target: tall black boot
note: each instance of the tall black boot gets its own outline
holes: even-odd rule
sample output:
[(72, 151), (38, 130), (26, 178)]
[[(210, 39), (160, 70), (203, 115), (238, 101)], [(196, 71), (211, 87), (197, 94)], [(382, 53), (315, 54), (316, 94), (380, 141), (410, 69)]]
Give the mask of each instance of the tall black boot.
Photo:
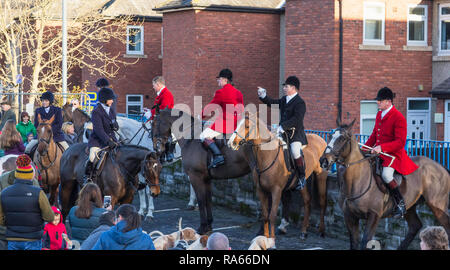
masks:
[(87, 183), (90, 181), (92, 181), (92, 175), (94, 168), (93, 169), (93, 164), (88, 158), (85, 164), (85, 173), (81, 181), (79, 181), (80, 187), (82, 187)]
[(166, 161), (170, 163), (171, 162), (172, 162), (174, 158), (174, 154), (173, 154), (175, 147), (176, 144), (172, 142), (167, 142), (165, 145), (166, 153), (165, 151), (166, 157)]
[(305, 174), (305, 162), (303, 156), (301, 156), (297, 159), (295, 159), (296, 165), (297, 165), (298, 181), (297, 185), (295, 188), (295, 190), (302, 190), (304, 187), (306, 183)]
[(403, 197), (400, 193), (399, 188), (395, 180), (392, 180), (388, 185), (388, 186), (393, 197), (396, 205), (395, 204), (393, 212), (392, 214), (394, 218), (403, 218), (406, 212), (406, 206)]
[(212, 152), (213, 156), (213, 160), (211, 164), (210, 164), (208, 168), (215, 168), (225, 163), (224, 157), (219, 149), (215, 143), (214, 140), (209, 139), (205, 139), (203, 142), (204, 145)]

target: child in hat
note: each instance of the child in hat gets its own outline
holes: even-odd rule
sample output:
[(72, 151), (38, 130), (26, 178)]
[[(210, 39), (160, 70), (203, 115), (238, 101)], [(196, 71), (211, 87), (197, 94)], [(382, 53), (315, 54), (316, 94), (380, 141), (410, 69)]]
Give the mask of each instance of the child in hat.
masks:
[(54, 213), (55, 217), (53, 221), (46, 224), (44, 228), (44, 232), (42, 240), (42, 249), (47, 250), (62, 250), (67, 249), (72, 246), (72, 242), (68, 239), (65, 225), (62, 222), (62, 215), (60, 210), (56, 207), (52, 205), (52, 209)]

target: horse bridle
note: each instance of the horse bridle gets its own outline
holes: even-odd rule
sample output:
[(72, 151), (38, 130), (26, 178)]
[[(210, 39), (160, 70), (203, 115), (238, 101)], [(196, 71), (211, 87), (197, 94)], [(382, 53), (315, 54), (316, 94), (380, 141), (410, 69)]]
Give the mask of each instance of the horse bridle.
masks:
[[(147, 174), (145, 169), (144, 169), (147, 163), (148, 159), (148, 155), (146, 155), (143, 161), (143, 165), (141, 167), (141, 172), (139, 172), (143, 175), (145, 179), (151, 179)], [(160, 185), (159, 180), (157, 184), (153, 183), (150, 183), (150, 187), (160, 187)]]

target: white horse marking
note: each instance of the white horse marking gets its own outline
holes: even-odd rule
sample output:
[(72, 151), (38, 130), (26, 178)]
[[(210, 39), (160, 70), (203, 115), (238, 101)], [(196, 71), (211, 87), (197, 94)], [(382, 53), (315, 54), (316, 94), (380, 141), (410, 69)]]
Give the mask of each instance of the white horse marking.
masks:
[(339, 130), (336, 130), (332, 137), (332, 138), (325, 152), (326, 154), (327, 152), (327, 154), (331, 152), (331, 150), (334, 146), (334, 144), (336, 141), (341, 135)]

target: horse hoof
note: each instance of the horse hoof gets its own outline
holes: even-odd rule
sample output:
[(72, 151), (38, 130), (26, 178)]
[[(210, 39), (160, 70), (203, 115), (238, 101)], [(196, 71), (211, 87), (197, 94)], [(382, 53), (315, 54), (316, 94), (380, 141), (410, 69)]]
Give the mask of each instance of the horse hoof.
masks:
[(196, 207), (191, 205), (188, 205), (186, 208), (186, 210), (191, 211), (196, 209)]
[(145, 221), (150, 222), (154, 221), (154, 217), (152, 216), (146, 216), (145, 219)]
[(283, 235), (287, 234), (287, 230), (285, 229), (283, 229), (277, 228), (276, 233), (278, 235)]
[(302, 240), (306, 240), (307, 237), (307, 233), (303, 233), (303, 231), (300, 235), (300, 239)]

